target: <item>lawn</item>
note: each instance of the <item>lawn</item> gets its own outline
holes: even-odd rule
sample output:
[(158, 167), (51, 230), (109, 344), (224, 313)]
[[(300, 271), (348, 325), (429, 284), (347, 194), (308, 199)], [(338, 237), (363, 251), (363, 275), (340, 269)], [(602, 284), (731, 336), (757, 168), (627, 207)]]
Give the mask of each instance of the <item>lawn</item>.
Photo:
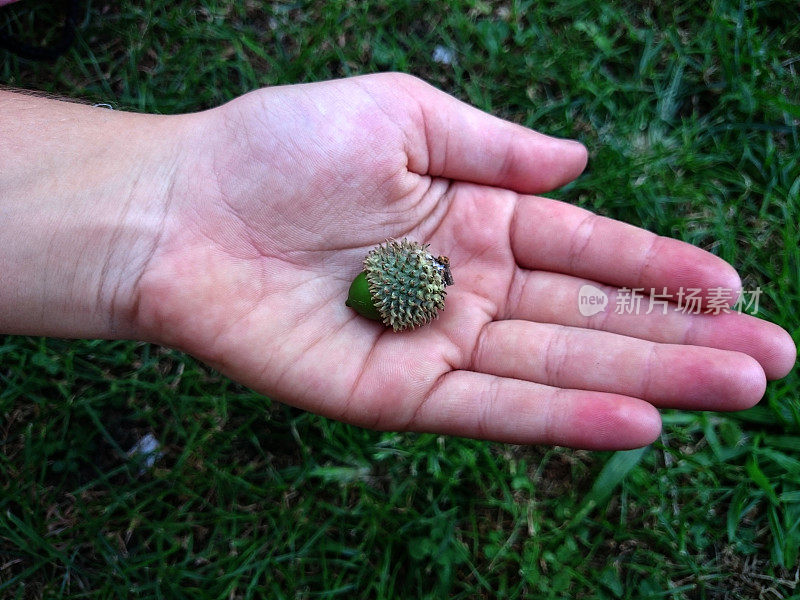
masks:
[[(798, 370), (770, 385), (761, 404), (740, 414), (665, 412), (663, 435), (642, 451), (608, 453), (516, 446), (432, 435), (374, 432), (334, 422), (262, 398), (179, 352), (138, 342), (7, 337), (0, 340), (0, 598), (765, 598), (800, 597), (800, 411)], [(390, 70), (412, 73), (487, 111), (551, 134), (578, 138), (590, 149), (589, 168), (577, 181), (551, 195), (707, 249), (735, 265), (749, 290), (762, 289), (758, 314), (782, 325), (800, 343), (800, 24), (796, 1), (552, 2), (305, 2), (125, 1), (80, 3), (76, 39), (65, 55), (51, 62), (30, 62), (0, 50), (0, 83), (137, 111), (175, 113), (212, 107), (258, 87)], [(57, 42), (61, 16), (47, 1), (27, 0), (0, 10), (0, 27), (32, 44)], [(149, 433), (161, 444), (154, 464), (128, 451)]]

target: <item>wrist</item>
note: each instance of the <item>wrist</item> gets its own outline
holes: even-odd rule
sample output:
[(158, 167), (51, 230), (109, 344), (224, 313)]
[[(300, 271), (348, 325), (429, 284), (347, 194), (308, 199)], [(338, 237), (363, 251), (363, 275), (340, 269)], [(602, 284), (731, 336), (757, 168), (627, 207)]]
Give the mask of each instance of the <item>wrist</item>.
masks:
[(3, 281), (0, 291), (0, 331), (11, 333), (73, 337), (134, 337), (138, 278), (156, 247), (165, 218), (177, 161), (169, 159), (176, 154), (180, 118), (132, 114), (0, 92), (0, 148), (5, 161), (0, 173), (0, 210), (4, 215), (0, 230), (3, 241), (0, 258)]

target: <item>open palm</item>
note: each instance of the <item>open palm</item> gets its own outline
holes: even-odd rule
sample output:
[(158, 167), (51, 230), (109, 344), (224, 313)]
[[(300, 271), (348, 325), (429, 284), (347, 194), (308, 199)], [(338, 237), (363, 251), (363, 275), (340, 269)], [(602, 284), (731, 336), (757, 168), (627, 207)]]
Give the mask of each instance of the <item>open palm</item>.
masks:
[[(546, 443), (595, 448), (623, 448), (646, 444), (657, 435), (661, 425), (655, 406), (726, 410), (749, 407), (764, 394), (765, 376), (780, 377), (792, 367), (795, 351), (789, 335), (776, 326), (741, 314), (689, 315), (675, 310), (617, 314), (613, 307), (587, 318), (578, 309), (578, 289), (587, 282), (607, 291), (613, 304), (615, 288), (737, 288), (740, 282), (733, 268), (706, 252), (553, 200), (531, 196), (566, 183), (582, 172), (587, 156), (580, 144), (553, 139), (484, 114), (413, 78), (393, 73), (313, 84), (258, 90), (219, 108), (191, 117), (202, 142), (187, 148), (166, 212), (161, 239), (139, 283), (139, 322), (147, 338), (184, 349), (237, 380), (272, 397), (329, 417), (373, 428), (430, 431), (523, 443)], [(431, 253), (449, 256), (456, 285), (449, 288), (445, 311), (427, 327), (396, 334), (344, 307), (348, 286), (361, 269), (366, 251), (389, 238), (405, 237), (430, 244)]]

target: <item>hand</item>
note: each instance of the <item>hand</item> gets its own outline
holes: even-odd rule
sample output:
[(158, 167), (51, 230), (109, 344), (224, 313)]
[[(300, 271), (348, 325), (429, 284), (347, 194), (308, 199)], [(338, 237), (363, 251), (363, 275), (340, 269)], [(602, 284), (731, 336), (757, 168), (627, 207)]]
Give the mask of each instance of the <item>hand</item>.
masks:
[[(750, 406), (762, 396), (766, 379), (785, 375), (797, 356), (791, 338), (781, 328), (745, 315), (619, 314), (610, 309), (588, 318), (578, 311), (578, 289), (588, 282), (607, 291), (613, 308), (615, 288), (738, 288), (740, 281), (730, 265), (702, 251), (556, 201), (530, 196), (566, 183), (582, 171), (587, 155), (580, 144), (552, 139), (481, 113), (411, 77), (387, 74), (257, 91), (209, 112), (171, 117), (132, 114), (0, 92), (0, 215), (0, 273), (0, 332), (75, 337), (130, 337), (180, 347), (261, 393), (318, 413), (368, 427), (429, 431), (523, 443), (546, 443), (595, 448), (624, 448), (647, 444), (661, 428), (656, 407), (732, 410)], [(386, 239), (404, 237), (430, 244), (432, 253), (450, 256), (454, 278), (443, 315), (425, 328), (396, 334), (344, 307), (347, 289), (368, 250)]]
[[(794, 363), (795, 349), (788, 334), (776, 326), (745, 315), (616, 314), (611, 309), (587, 319), (578, 311), (578, 289), (584, 284), (654, 288), (740, 288), (739, 278), (730, 266), (704, 251), (556, 201), (530, 196), (569, 182), (585, 168), (586, 152), (580, 144), (547, 137), (486, 115), (409, 76), (387, 74), (257, 91), (202, 115), (204, 144), (175, 186), (162, 237), (139, 282), (138, 324), (147, 338), (181, 348), (259, 392), (322, 415), (371, 428), (436, 432), (521, 443), (545, 443), (591, 448), (628, 448), (650, 443), (661, 431), (657, 407), (734, 410), (751, 406), (763, 396), (766, 378), (783, 376)], [(431, 244), (431, 252), (450, 256), (455, 283), (448, 291), (445, 311), (429, 326), (399, 334), (358, 316), (343, 303), (368, 249), (388, 239), (405, 237)]]

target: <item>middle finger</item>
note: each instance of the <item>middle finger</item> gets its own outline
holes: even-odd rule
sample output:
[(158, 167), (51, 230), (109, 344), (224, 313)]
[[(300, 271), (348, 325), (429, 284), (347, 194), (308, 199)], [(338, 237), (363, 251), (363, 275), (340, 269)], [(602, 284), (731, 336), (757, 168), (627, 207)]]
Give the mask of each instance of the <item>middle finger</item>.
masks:
[(473, 355), (472, 370), (497, 376), (521, 379), (556, 387), (615, 393), (640, 398), (657, 406), (701, 410), (740, 410), (754, 405), (763, 395), (766, 384), (764, 372), (756, 360), (746, 354), (712, 348), (658, 343), (607, 332), (550, 324), (535, 323), (521, 320), (493, 321), (484, 327)]

